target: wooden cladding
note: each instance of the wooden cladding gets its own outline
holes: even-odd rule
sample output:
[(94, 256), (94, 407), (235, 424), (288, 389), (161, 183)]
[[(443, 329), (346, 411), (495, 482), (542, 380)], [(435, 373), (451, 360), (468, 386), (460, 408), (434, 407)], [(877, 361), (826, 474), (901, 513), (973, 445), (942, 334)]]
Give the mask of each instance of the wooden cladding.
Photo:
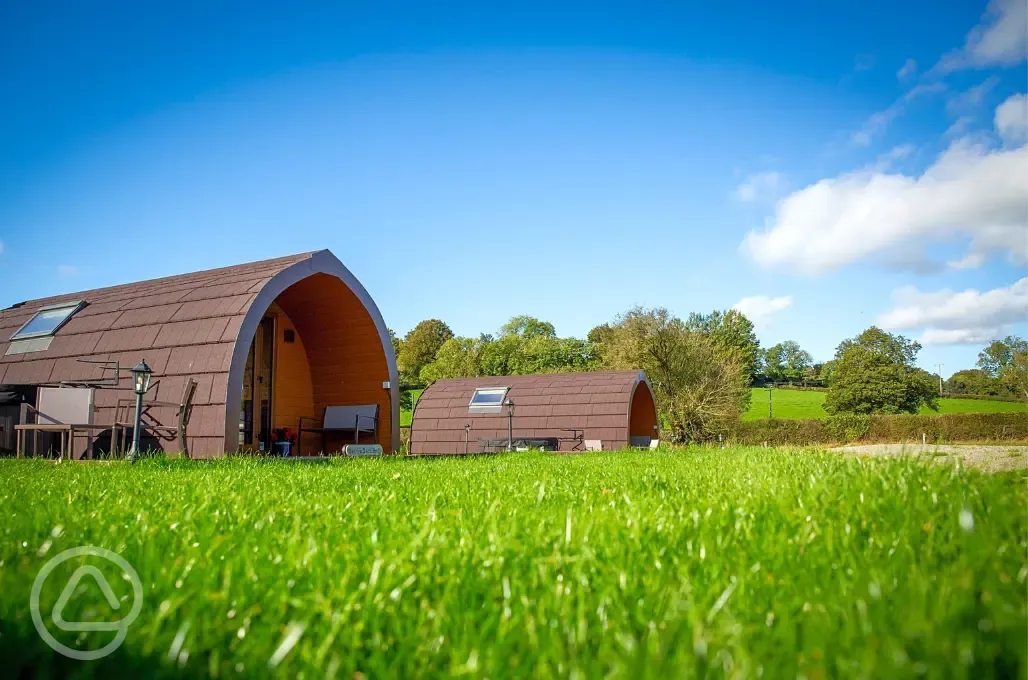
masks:
[[(278, 306), (285, 314), (296, 333), (297, 342), (291, 345), (282, 342), (280, 350), (303, 348), (309, 369), (313, 415), (320, 418), (326, 406), (374, 404), (379, 405), (379, 442), (386, 451), (391, 450), (390, 393), (382, 384), (390, 379), (385, 352), (374, 321), (362, 303), (344, 283), (336, 277), (319, 273), (302, 280), (285, 290), (277, 299)], [(330, 439), (328, 446), (333, 451), (348, 442)], [(320, 447), (320, 442), (304, 441), (304, 449), (310, 451), (312, 445)], [(279, 377), (285, 364), (279, 363)]]

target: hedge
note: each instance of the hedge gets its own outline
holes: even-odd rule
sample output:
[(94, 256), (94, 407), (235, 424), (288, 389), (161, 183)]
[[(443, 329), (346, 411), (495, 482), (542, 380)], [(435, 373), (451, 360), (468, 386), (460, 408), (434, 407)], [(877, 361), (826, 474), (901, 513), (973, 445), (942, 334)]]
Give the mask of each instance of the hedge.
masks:
[(997, 401), (1019, 403), (1023, 403), (1025, 399), (1009, 395), (988, 395), (966, 394), (947, 392), (942, 393), (942, 398), (976, 400)]
[(775, 446), (820, 444), (921, 442), (923, 434), (929, 443), (943, 443), (989, 441), (1003, 442), (1028, 441), (1028, 414), (1018, 412), (974, 413), (929, 415), (858, 416), (854, 415), (832, 416), (822, 420), (799, 420), (777, 419), (740, 422), (729, 436), (729, 442), (745, 445), (759, 445), (766, 444)]

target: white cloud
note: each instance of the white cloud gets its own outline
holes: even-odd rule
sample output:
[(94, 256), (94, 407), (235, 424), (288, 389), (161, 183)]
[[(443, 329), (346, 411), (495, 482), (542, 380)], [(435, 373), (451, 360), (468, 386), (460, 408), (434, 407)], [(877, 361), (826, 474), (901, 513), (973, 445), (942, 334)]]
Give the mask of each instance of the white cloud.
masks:
[(983, 343), (1005, 334), (1008, 325), (1028, 320), (1028, 276), (1005, 288), (999, 288), (983, 292), (973, 289), (956, 292), (945, 290), (933, 292), (922, 292), (911, 286), (896, 290), (893, 294), (893, 308), (881, 315), (878, 320), (879, 325), (889, 330), (924, 330), (920, 339), (923, 344), (960, 344)]
[(749, 175), (744, 182), (737, 187), (734, 193), (735, 198), (744, 202), (752, 202), (762, 198), (771, 198), (775, 197), (783, 179), (780, 173), (771, 171), (758, 173)]
[(945, 55), (934, 68), (935, 71), (948, 72), (969, 68), (978, 68), (992, 66), (1010, 66), (1018, 64), (1025, 59), (1028, 52), (1028, 3), (1023, 0), (991, 0), (980, 23), (969, 32), (963, 48)]
[(1028, 141), (1028, 94), (1017, 94), (1010, 97), (997, 107), (995, 114), (995, 128), (1006, 144), (1016, 144)]
[(973, 269), (979, 268), (985, 263), (986, 259), (985, 255), (981, 253), (969, 253), (960, 259), (948, 262), (947, 264), (950, 269), (958, 270)]
[(74, 265), (62, 264), (57, 266), (57, 272), (59, 276), (64, 277), (68, 277), (73, 276), (78, 273), (78, 267)]
[(905, 144), (894, 147), (889, 151), (878, 156), (874, 165), (875, 168), (881, 171), (886, 170), (893, 166), (896, 162), (907, 158), (916, 151), (916, 147), (911, 144)]
[(913, 58), (908, 58), (900, 69), (896, 73), (897, 78), (902, 81), (908, 79), (916, 73), (917, 69), (917, 63)]
[(1003, 337), (1004, 333), (1001, 329), (959, 329), (951, 330), (929, 329), (919, 336), (918, 341), (923, 345), (948, 345), (971, 344), (976, 345), (987, 344), (996, 339)]
[(773, 316), (791, 306), (793, 298), (789, 295), (777, 297), (769, 297), (765, 295), (744, 297), (732, 307), (743, 314), (759, 328), (767, 325)]
[(879, 134), (896, 118), (904, 113), (908, 105), (919, 98), (945, 91), (949, 88), (943, 83), (938, 81), (919, 84), (908, 90), (905, 94), (884, 110), (872, 114), (860, 129), (851, 134), (851, 141), (855, 144), (861, 146), (869, 146), (874, 136)]
[(3, 241), (0, 241), (0, 255), (2, 255), (4, 251), (4, 245)]
[[(1028, 146), (1015, 149), (992, 149), (958, 139), (920, 177), (867, 169), (820, 181), (781, 199), (767, 229), (749, 232), (740, 248), (763, 266), (789, 266), (807, 273), (822, 273), (870, 257), (903, 261), (911, 250), (920, 253), (930, 242), (959, 240), (970, 241), (969, 254), (982, 259), (993, 252), (1006, 252), (1014, 262), (1028, 261), (1028, 207), (1023, 179), (1028, 175)], [(965, 265), (975, 260), (964, 258)]]
[(957, 118), (949, 127), (944, 134), (947, 137), (957, 137), (965, 135), (974, 121), (974, 116), (965, 115)]
[(952, 115), (956, 116), (961, 114), (974, 113), (982, 107), (988, 94), (999, 82), (999, 77), (991, 76), (981, 83), (951, 97), (947, 102), (947, 111)]

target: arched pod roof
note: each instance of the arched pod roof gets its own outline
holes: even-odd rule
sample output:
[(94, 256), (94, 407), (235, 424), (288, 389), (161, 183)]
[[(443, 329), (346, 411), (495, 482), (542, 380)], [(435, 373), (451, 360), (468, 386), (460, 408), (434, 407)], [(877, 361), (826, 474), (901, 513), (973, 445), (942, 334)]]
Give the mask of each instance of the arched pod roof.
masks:
[[(119, 362), (123, 388), (96, 391), (97, 422), (112, 421), (114, 403), (130, 387), (128, 370), (144, 357), (159, 381), (157, 400), (177, 401), (188, 375), (198, 381), (189, 433), (191, 450), (202, 455), (234, 449), (233, 438), (238, 436), (238, 411), (241, 377), (249, 346), (258, 323), (276, 297), (292, 285), (316, 274), (326, 274), (341, 280), (363, 306), (375, 328), (388, 369), (392, 413), (381, 413), (381, 423), (388, 423), (393, 445), (400, 440), (396, 366), (387, 329), (376, 306), (366, 290), (332, 253), (325, 250), (252, 263), (28, 301), (0, 311), (0, 384), (43, 385), (67, 382), (101, 382), (112, 375), (98, 364), (84, 363), (80, 360)], [(44, 349), (12, 354), (10, 337), (42, 308), (70, 301), (82, 301), (86, 304), (55, 332)]]
[(630, 370), (438, 380), (429, 386), (418, 400), (411, 427), (411, 452), (417, 454), (455, 454), (464, 452), (465, 426), (470, 424), (468, 453), (479, 452), (478, 440), (485, 438), (505, 438), (507, 434), (507, 416), (505, 408), (493, 413), (473, 413), (469, 406), (476, 389), (491, 388), (509, 388), (504, 396), (515, 402), (514, 436), (528, 438), (572, 436), (570, 429), (583, 430), (583, 439), (602, 441), (605, 449), (621, 448), (629, 444), (631, 409), (637, 389), (644, 389), (653, 394), (644, 371)]

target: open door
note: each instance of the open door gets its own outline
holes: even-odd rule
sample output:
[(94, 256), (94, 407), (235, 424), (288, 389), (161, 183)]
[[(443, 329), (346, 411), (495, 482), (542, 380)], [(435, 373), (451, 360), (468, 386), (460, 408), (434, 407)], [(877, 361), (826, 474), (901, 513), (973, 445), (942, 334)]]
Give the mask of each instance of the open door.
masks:
[(240, 450), (270, 451), (271, 446), (273, 382), (274, 382), (274, 357), (275, 323), (274, 317), (269, 316), (262, 319), (249, 350), (243, 380), (240, 408), (239, 445)]

